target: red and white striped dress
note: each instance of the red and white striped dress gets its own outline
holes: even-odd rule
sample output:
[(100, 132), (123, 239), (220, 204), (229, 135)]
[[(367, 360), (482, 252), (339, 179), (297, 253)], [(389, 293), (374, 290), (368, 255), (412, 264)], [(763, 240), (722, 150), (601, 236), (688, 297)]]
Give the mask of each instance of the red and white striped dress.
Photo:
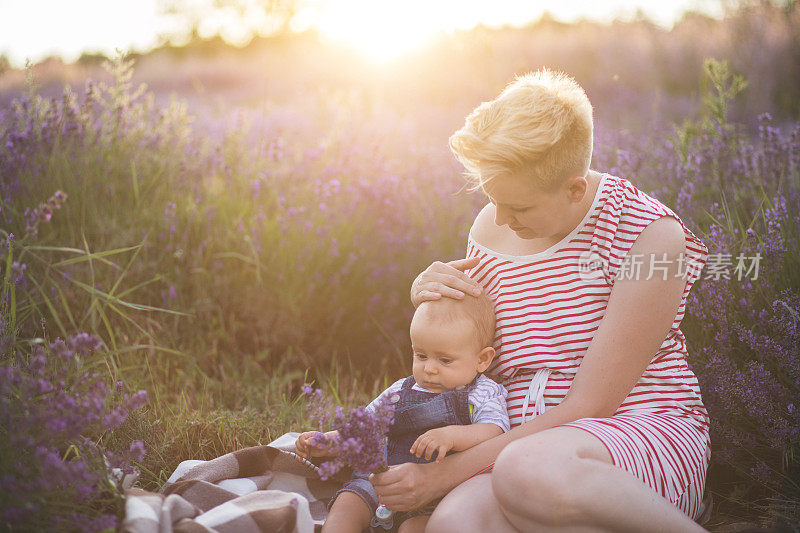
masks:
[[(592, 205), (581, 223), (562, 241), (539, 254), (514, 256), (497, 253), (474, 241), (470, 232), (467, 255), (480, 257), (480, 264), (469, 272), (495, 298), (497, 321), (496, 346), (498, 355), (488, 372), (500, 377), (508, 391), (507, 404), (512, 428), (562, 402), (605, 312), (616, 277), (630, 275), (633, 263), (620, 266), (637, 237), (650, 222), (668, 215), (680, 221), (673, 211), (623, 179), (603, 174)], [(685, 338), (679, 327), (685, 312), (687, 294), (700, 274), (707, 257), (707, 247), (683, 225), (686, 238), (686, 253), (682, 267), (687, 283), (672, 327), (637, 383), (612, 417), (583, 419), (562, 425), (584, 429), (599, 438), (610, 451), (614, 464), (633, 474), (694, 519), (699, 515), (709, 458), (709, 420), (694, 373), (688, 368)], [(641, 274), (646, 276), (650, 264), (642, 266)]]

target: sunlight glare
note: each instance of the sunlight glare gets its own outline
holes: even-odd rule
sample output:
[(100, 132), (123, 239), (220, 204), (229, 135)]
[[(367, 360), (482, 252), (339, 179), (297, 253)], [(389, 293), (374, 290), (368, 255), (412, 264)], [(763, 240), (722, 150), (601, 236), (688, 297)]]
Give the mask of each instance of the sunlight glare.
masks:
[(442, 22), (447, 20), (447, 13), (436, 11), (435, 4), (419, 2), (393, 2), (353, 0), (338, 0), (327, 2), (317, 24), (318, 28), (323, 35), (331, 40), (347, 44), (359, 50), (372, 59), (381, 62), (390, 60), (423, 46), (439, 32), (450, 29)]

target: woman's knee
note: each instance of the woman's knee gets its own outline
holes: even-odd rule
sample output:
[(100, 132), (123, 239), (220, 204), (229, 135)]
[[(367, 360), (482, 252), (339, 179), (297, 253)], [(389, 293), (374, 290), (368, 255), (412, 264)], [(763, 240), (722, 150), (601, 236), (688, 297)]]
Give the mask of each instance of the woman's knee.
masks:
[(426, 533), (445, 533), (453, 530), (453, 525), (457, 523), (456, 519), (458, 515), (457, 505), (451, 505), (443, 500), (437, 507), (429, 519), (426, 526)]
[[(457, 487), (440, 502), (429, 519), (425, 529), (427, 533), (442, 533), (456, 531), (484, 531), (489, 530), (487, 520), (491, 519), (492, 514), (500, 512), (496, 502), (491, 496), (491, 481), (487, 473), (472, 479)], [(490, 508), (493, 501), (495, 509)]]
[(587, 459), (582, 459), (577, 452), (564, 443), (549, 439), (544, 436), (534, 435), (513, 442), (506, 447), (497, 458), (492, 475), (492, 488), (495, 496), (505, 513), (534, 521), (543, 524), (555, 525), (573, 522), (580, 514), (580, 507), (575, 488), (583, 476), (587, 474)]

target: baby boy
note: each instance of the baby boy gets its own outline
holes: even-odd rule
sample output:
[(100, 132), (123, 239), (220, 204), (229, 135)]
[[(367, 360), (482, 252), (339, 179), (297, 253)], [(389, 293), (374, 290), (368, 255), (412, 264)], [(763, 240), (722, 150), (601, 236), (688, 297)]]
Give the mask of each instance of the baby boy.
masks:
[[(447, 298), (422, 303), (417, 309), (411, 322), (410, 333), (413, 352), (412, 375), (394, 383), (366, 407), (372, 411), (379, 400), (386, 398), (395, 405), (395, 419), (387, 438), (387, 461), (389, 465), (411, 462), (441, 461), (449, 451), (462, 451), (509, 430), (509, 420), (506, 409), (506, 389), (482, 374), (494, 357), (495, 316), (493, 303), (484, 290), (480, 297), (467, 296), (462, 300)], [(359, 531), (371, 525), (390, 527), (374, 518), (379, 499), (366, 474), (358, 473), (336, 493), (323, 531)], [(394, 515), (394, 521), (400, 532), (423, 531), (436, 502), (424, 508)], [(335, 451), (315, 448), (310, 441), (317, 432), (306, 432), (299, 436), (296, 445), (298, 455), (321, 457), (335, 455)]]

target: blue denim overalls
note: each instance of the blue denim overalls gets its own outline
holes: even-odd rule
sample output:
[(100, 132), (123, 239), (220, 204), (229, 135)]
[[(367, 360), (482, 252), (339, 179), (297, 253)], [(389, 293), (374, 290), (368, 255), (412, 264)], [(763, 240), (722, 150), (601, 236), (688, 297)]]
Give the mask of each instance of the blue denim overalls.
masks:
[[(418, 437), (429, 430), (450, 425), (467, 425), (471, 424), (468, 400), (469, 392), (476, 382), (478, 376), (468, 385), (458, 390), (451, 390), (438, 393), (411, 389), (415, 382), (412, 375), (404, 380), (400, 391), (389, 398), (395, 406), (394, 421), (388, 433), (387, 446), (387, 464), (392, 465), (410, 462), (415, 463), (428, 463), (436, 458), (435, 452), (431, 460), (411, 454), (409, 450)], [(375, 511), (378, 505), (378, 497), (372, 485), (368, 480), (369, 474), (354, 472), (353, 477), (334, 496), (329, 504), (329, 508), (340, 492), (345, 491), (353, 492), (363, 499), (370, 509), (372, 517), (371, 527), (396, 530), (403, 521), (413, 516), (431, 514), (438, 500), (420, 509), (407, 512), (397, 512), (385, 523), (378, 520), (375, 516)]]

